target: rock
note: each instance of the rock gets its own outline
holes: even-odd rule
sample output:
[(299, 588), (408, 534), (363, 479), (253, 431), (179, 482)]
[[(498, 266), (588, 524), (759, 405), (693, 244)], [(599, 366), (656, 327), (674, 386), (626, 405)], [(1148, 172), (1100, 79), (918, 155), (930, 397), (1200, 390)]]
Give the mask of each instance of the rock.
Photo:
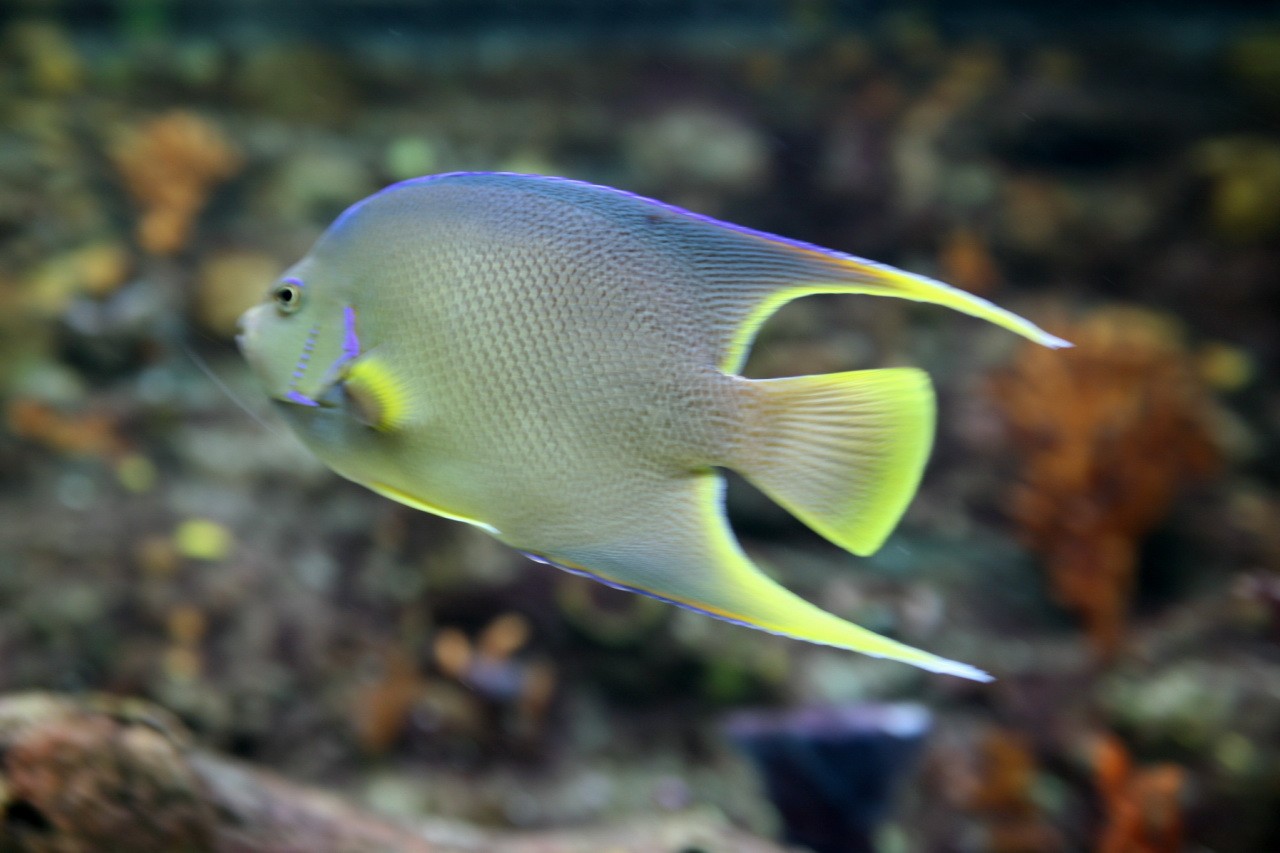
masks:
[(770, 174), (770, 151), (768, 142), (761, 133), (742, 119), (722, 110), (707, 105), (688, 105), (676, 107), (654, 118), (637, 123), (628, 130), (624, 139), (624, 154), (633, 173), (666, 186), (678, 186), (689, 181), (705, 189), (742, 192), (752, 190), (767, 180)]
[(325, 227), (348, 206), (372, 193), (379, 187), (369, 167), (345, 151), (336, 149), (303, 150), (290, 155), (269, 177), (258, 193), (257, 205), (262, 214), (290, 223), (309, 223)]
[(319, 48), (301, 45), (280, 46), (268, 45), (246, 54), (233, 84), (243, 102), (278, 118), (300, 121), (336, 123), (351, 115), (357, 104), (357, 96), (352, 81), (352, 70), (344, 57)]
[(897, 782), (911, 766), (933, 722), (930, 713), (922, 705), (904, 704), (866, 704), (827, 708), (797, 709), (779, 713), (749, 711), (736, 713), (726, 725), (730, 739), (760, 767), (771, 798), (785, 823), (787, 839), (821, 853), (874, 850), (874, 831), (888, 813)]

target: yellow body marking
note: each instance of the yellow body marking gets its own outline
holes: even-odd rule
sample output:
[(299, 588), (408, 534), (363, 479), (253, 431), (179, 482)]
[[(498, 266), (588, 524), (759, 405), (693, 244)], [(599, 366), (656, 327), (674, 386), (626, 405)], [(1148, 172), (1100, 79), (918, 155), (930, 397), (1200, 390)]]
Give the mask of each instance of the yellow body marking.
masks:
[(452, 512), (419, 499), (403, 491), (381, 483), (371, 482), (366, 484), (368, 488), (381, 495), (416, 509), (440, 516), (445, 518), (462, 522), (478, 527), (493, 535), (500, 535), (500, 530), (482, 521)]

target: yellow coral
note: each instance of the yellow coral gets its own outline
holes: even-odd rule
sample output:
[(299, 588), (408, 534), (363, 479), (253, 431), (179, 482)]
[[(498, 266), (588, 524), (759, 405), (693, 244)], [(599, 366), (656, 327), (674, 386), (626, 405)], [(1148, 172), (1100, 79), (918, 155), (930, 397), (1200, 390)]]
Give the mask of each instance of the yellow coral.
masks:
[(121, 285), (127, 279), (133, 263), (125, 247), (113, 241), (96, 241), (55, 257), (40, 265), (28, 278), (22, 306), (30, 313), (46, 317), (60, 314), (75, 295), (105, 296)]
[(139, 244), (152, 254), (172, 254), (185, 245), (195, 218), (205, 203), (214, 186), (235, 174), (243, 164), (240, 154), (215, 125), (197, 115), (182, 111), (174, 111), (122, 132), (109, 153), (128, 191), (143, 210), (137, 229)]
[(1208, 424), (1211, 405), (1193, 358), (1185, 350), (1176, 327), (1161, 316), (1139, 309), (1111, 308), (1098, 311), (1075, 324), (1060, 322), (1045, 325), (1078, 345), (1073, 351), (1051, 351), (1025, 347), (1010, 369), (991, 383), (991, 391), (1014, 437), (1021, 460), (1021, 477), (1011, 496), (1011, 513), (1028, 544), (1045, 557), (1056, 599), (1080, 615), (1099, 653), (1110, 656), (1117, 648), (1134, 579), (1138, 547), (1142, 537), (1164, 518), (1180, 486), (1211, 473), (1220, 456)]
[(229, 556), (234, 547), (234, 538), (231, 532), (223, 525), (208, 519), (192, 518), (180, 523), (174, 532), (173, 541), (177, 552), (188, 558), (207, 561), (219, 561)]
[(1280, 145), (1268, 137), (1244, 135), (1214, 138), (1201, 143), (1195, 150), (1195, 167), (1208, 178), (1208, 213), (1211, 224), (1219, 235), (1237, 242), (1265, 241), (1273, 239), (1280, 231)]
[(18, 67), (33, 90), (40, 94), (55, 97), (71, 94), (81, 89), (85, 77), (83, 63), (66, 30), (49, 21), (29, 20), (11, 24), (4, 34), (5, 46), (17, 61)]

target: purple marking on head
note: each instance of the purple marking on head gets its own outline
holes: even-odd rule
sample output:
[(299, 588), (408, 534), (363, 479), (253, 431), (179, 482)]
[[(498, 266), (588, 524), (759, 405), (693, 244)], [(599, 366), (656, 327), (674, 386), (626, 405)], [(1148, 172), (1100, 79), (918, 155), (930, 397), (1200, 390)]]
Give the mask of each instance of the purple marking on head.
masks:
[(345, 332), (343, 346), (344, 359), (353, 360), (361, 354), (361, 346), (356, 330), (356, 312), (352, 306), (348, 305), (344, 307), (344, 326)]
[(289, 276), (282, 279), (282, 283), (291, 284), (301, 289), (305, 287), (305, 282), (296, 277)]
[(320, 327), (316, 326), (311, 329), (306, 340), (303, 345), (301, 353), (293, 371), (286, 398), (294, 402), (306, 405), (319, 405), (315, 402), (296, 391), (296, 386), (305, 374)]
[(290, 402), (301, 405), (313, 407), (318, 407), (319, 403), (295, 390), (291, 390), (285, 395), (284, 399)]

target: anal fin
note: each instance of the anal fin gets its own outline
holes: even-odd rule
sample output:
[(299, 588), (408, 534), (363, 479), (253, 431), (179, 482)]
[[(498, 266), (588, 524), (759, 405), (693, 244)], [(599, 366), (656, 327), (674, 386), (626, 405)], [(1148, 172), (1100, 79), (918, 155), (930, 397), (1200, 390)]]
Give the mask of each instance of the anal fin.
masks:
[(622, 589), (640, 593), (730, 622), (811, 643), (827, 645), (908, 663), (927, 670), (982, 681), (991, 681), (990, 675), (972, 666), (943, 658), (882, 636), (829, 613), (789, 591), (760, 571), (742, 551), (723, 517), (723, 479), (710, 473), (677, 480), (671, 492), (656, 500), (629, 540), (539, 552), (529, 556)]

